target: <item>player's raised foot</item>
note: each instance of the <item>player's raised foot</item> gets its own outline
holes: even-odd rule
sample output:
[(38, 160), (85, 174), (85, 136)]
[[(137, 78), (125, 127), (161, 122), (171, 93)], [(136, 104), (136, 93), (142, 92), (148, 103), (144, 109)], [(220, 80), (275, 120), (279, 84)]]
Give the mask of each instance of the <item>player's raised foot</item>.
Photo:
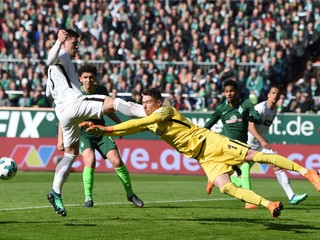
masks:
[(256, 210), (258, 209), (258, 206), (254, 204), (248, 203), (245, 204), (245, 209), (249, 209)]
[(214, 187), (214, 184), (212, 182), (208, 181), (206, 187), (206, 191), (208, 195), (210, 195), (213, 187)]
[(306, 172), (305, 176), (315, 187), (317, 191), (320, 191), (320, 178), (319, 173), (315, 170), (311, 170), (309, 169), (307, 173)]
[(136, 207), (142, 208), (144, 206), (144, 202), (135, 194), (134, 194), (129, 197), (127, 197), (128, 201), (132, 202)]
[(277, 217), (280, 216), (281, 212), (282, 209), (283, 211), (283, 203), (281, 202), (270, 202), (267, 207), (268, 208), (270, 212), (273, 217)]
[(93, 207), (94, 203), (92, 199), (87, 201), (86, 201), (84, 205), (84, 207), (88, 208)]
[(67, 216), (67, 213), (63, 204), (63, 202), (60, 194), (58, 194), (53, 190), (47, 194), (47, 200), (50, 202), (54, 209), (57, 214), (64, 217)]
[(307, 199), (308, 195), (309, 194), (305, 193), (300, 195), (296, 194), (293, 194), (295, 195), (291, 198), (290, 203), (292, 205), (296, 205), (302, 202), (306, 199)]

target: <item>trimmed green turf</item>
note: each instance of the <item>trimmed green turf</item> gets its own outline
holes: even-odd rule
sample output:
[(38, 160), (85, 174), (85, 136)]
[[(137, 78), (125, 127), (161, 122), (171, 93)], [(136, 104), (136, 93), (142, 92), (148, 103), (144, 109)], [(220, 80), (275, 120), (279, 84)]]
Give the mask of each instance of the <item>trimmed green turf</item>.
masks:
[(297, 193), (307, 192), (309, 196), (307, 200), (298, 206), (291, 206), (282, 190), (275, 179), (253, 179), (253, 189), (258, 193), (272, 200), (282, 200), (285, 204), (285, 208), (279, 218), (274, 219), (267, 210), (260, 206), (258, 210), (244, 210), (244, 203), (222, 194), (215, 188), (210, 196), (205, 193), (206, 178), (203, 176), (131, 175), (134, 190), (145, 202), (145, 207), (141, 209), (135, 207), (126, 201), (125, 193), (120, 182), (115, 174), (96, 173), (94, 195), (95, 206), (91, 208), (83, 208), (84, 198), (83, 193), (82, 178), (80, 173), (72, 173), (64, 187), (63, 198), (69, 215), (64, 218), (55, 214), (46, 199), (46, 194), (50, 190), (53, 178), (53, 173), (35, 172), (19, 172), (14, 179), (6, 181), (0, 181), (1, 196), (0, 215), (0, 239), (56, 239), (60, 240), (85, 239), (171, 239), (175, 240), (180, 239), (255, 239), (259, 240), (282, 239), (319, 239), (320, 229), (320, 194), (307, 181), (299, 180), (291, 180), (291, 184)]

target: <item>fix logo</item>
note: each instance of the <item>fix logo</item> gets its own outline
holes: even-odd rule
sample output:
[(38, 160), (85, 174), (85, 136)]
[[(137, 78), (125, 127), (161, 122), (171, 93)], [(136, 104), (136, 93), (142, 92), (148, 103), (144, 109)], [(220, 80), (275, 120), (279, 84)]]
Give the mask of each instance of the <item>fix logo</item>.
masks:
[(38, 128), (44, 121), (49, 122), (57, 121), (54, 112), (36, 111), (1, 111), (0, 118), (0, 135), (7, 137), (35, 138), (39, 138), (40, 137)]

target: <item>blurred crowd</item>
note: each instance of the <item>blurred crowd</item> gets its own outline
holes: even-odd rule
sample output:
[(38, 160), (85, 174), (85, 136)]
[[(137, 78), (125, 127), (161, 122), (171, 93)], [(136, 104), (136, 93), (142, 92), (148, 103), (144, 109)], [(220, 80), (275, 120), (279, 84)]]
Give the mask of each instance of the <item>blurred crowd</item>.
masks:
[(69, 0), (52, 1), (48, 0), (25, 0), (17, 1), (3, 0), (0, 4), (0, 85), (0, 106), (43, 107), (52, 107), (52, 102), (44, 95), (47, 78), (45, 61), (48, 51), (56, 40), (58, 30), (62, 28), (70, 28), (80, 33), (79, 54), (74, 62), (82, 64), (93, 63), (98, 67), (98, 84), (104, 85), (113, 96), (122, 93), (131, 93), (122, 97), (140, 103), (142, 89), (149, 86), (159, 87), (166, 96), (166, 101), (180, 110), (203, 110), (212, 111), (223, 101), (222, 86), (224, 80), (231, 78), (239, 82), (241, 98), (248, 98), (254, 103), (264, 100), (270, 85), (280, 85), (284, 91), (279, 102), (279, 112), (319, 112), (320, 78), (320, 67), (313, 67), (320, 59), (320, 2), (316, 0), (224, 0), (156, 0), (152, 1), (144, 0)]

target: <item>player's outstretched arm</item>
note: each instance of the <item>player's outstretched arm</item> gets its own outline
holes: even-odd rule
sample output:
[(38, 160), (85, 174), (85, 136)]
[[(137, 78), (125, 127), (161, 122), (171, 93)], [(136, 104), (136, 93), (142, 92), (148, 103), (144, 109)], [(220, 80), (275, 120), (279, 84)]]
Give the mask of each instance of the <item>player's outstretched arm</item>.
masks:
[(60, 49), (62, 44), (63, 43), (65, 42), (68, 36), (68, 35), (67, 31), (63, 30), (59, 30), (58, 34), (58, 38), (54, 45), (53, 46), (49, 51), (48, 56), (46, 63), (48, 65), (53, 65), (57, 63), (58, 63), (59, 59), (59, 57), (58, 59)]

